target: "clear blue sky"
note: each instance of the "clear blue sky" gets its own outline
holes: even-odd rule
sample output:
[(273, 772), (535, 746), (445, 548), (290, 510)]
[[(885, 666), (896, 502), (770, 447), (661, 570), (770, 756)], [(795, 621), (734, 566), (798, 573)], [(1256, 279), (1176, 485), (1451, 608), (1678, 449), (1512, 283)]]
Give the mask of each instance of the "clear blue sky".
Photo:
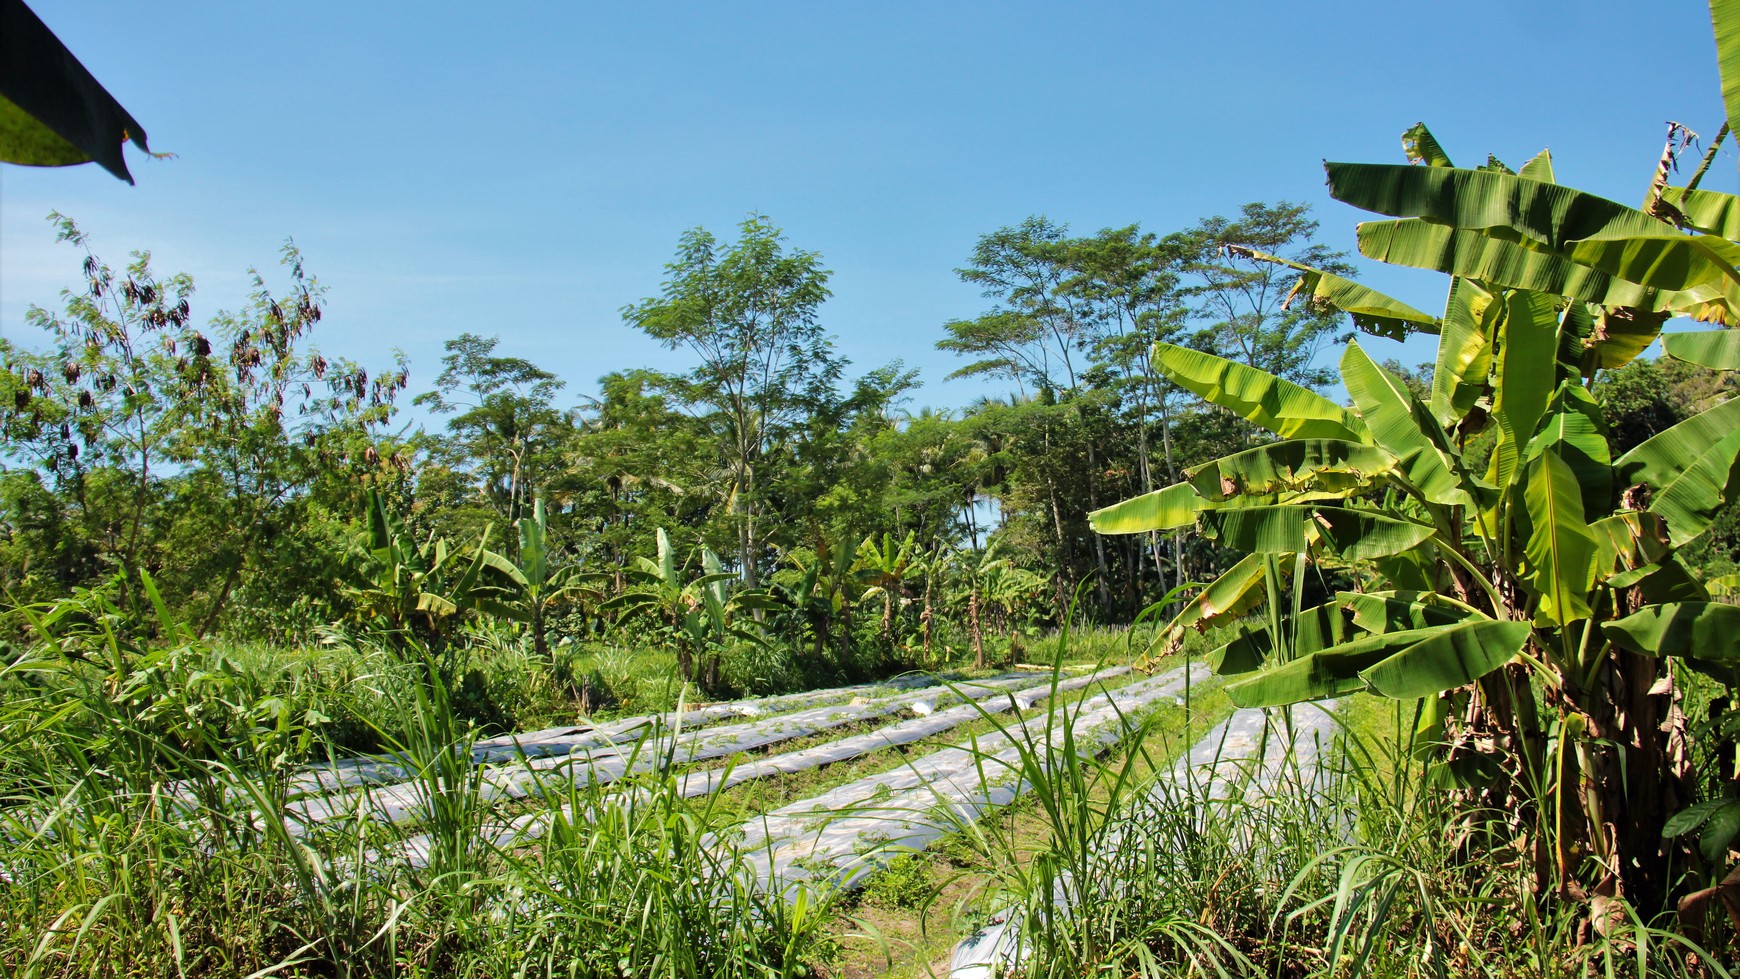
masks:
[[(23, 313), (77, 282), (77, 255), (55, 243), (43, 215), (56, 208), (79, 220), (111, 263), (148, 248), (160, 270), (195, 274), (197, 319), (242, 302), (248, 265), (272, 270), (282, 240), (293, 236), (331, 296), (316, 340), (324, 351), (382, 365), (395, 346), (411, 357), (413, 393), (434, 379), (443, 341), (463, 331), (502, 336), (501, 353), (528, 357), (565, 377), (576, 397), (609, 369), (687, 364), (621, 324), (620, 307), (655, 293), (681, 231), (699, 224), (725, 236), (748, 211), (764, 212), (835, 272), (824, 323), (859, 371), (900, 356), (923, 373), (915, 405), (961, 406), (987, 388), (942, 378), (958, 364), (932, 347), (945, 320), (977, 314), (988, 304), (953, 275), (979, 235), (1041, 213), (1082, 233), (1133, 223), (1164, 233), (1255, 199), (1312, 202), (1328, 242), (1351, 251), (1358, 212), (1326, 198), (1321, 159), (1400, 162), (1399, 132), (1424, 119), (1459, 163), (1476, 164), (1490, 151), (1513, 165), (1550, 146), (1561, 181), (1633, 204), (1641, 199), (1670, 117), (1712, 136), (1722, 116), (1707, 8), (1693, 2), (1405, 3), (388, 3), (30, 0), (31, 6), (176, 159), (156, 163), (128, 150), (136, 188), (93, 166), (55, 170), (0, 167), (0, 334), (31, 344)], [(1440, 277), (1367, 265), (1366, 281), (1430, 310), (1442, 306)], [(1740, 191), (1735, 152), (1726, 149), (1706, 187)]]

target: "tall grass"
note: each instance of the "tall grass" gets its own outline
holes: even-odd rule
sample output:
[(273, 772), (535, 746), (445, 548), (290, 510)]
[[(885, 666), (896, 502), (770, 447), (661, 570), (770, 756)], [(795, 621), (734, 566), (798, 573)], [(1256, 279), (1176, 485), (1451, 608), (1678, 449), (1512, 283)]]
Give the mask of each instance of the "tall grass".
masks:
[[(0, 672), (0, 976), (617, 976), (794, 976), (820, 957), (825, 907), (788, 907), (749, 889), (718, 884), (742, 879), (738, 852), (702, 845), (730, 826), (717, 797), (684, 800), (669, 779), (648, 778), (624, 790), (568, 785), (562, 799), (586, 819), (559, 824), (537, 847), (500, 853), (482, 830), (489, 814), (470, 749), (480, 727), (460, 714), (451, 672), (411, 650), (398, 656), (414, 681), (386, 686), (378, 737), (413, 774), (420, 801), (418, 819), (403, 827), (380, 827), (360, 804), (354, 816), (302, 827), (291, 821), (292, 776), (318, 736), (320, 717), (270, 695), (271, 677), (252, 676), (173, 628), (166, 647), (132, 643), (101, 596), (87, 596), (80, 606), (25, 611), (40, 640)], [(400, 861), (396, 850), (412, 832), (430, 840), (426, 860)]]
[[(668, 769), (607, 787), (572, 781), (544, 787), (555, 825), (535, 842), (499, 848), (471, 745), (487, 729), (466, 686), (469, 671), (519, 670), (511, 643), (460, 663), (434, 663), (413, 648), (360, 645), (322, 652), (315, 668), (289, 667), (258, 651), (215, 651), (165, 618), (149, 643), (136, 639), (103, 595), (18, 612), (35, 639), (0, 665), (0, 976), (107, 976), (798, 976), (826, 970), (841, 910), (833, 893), (798, 898), (753, 885), (746, 854), (730, 843), (742, 801), (725, 790), (684, 800)], [(952, 845), (972, 850), (988, 907), (1017, 909), (1024, 976), (1512, 977), (1733, 975), (1734, 931), (1715, 921), (1701, 949), (1676, 934), (1672, 921), (1643, 921), (1615, 902), (1597, 934), (1574, 903), (1526, 899), (1529, 871), (1512, 851), (1476, 852), (1446, 832), (1462, 814), (1422, 775), (1402, 712), (1364, 704), (1315, 767), (1292, 755), (1261, 779), (1252, 765), (1212, 785), (1198, 773), (1169, 774), (1191, 739), (1176, 710), (1129, 719), (1124, 748), (1101, 754), (1084, 750), (1070, 724), (1090, 691), (1038, 719), (989, 714), (982, 722), (1011, 736), (1026, 795), (999, 815), (960, 827)], [(300, 766), (353, 740), (388, 749), (414, 777), (419, 813), (404, 825), (378, 825), (360, 802), (353, 815), (304, 826), (290, 821)], [(1079, 645), (1065, 633), (1049, 651), (1057, 662), (1118, 645), (1127, 658), (1132, 639), (1095, 631)], [(568, 664), (631, 689), (645, 679), (617, 653)], [(1204, 688), (1187, 693), (1198, 726), (1225, 709), (1223, 696)], [(398, 859), (411, 836), (431, 841), (424, 860)], [(335, 714), (348, 711), (345, 736), (334, 738)]]
[(990, 824), (973, 834), (995, 879), (986, 901), (1005, 906), (1018, 927), (1018, 972), (1025, 977), (1099, 975), (1324, 977), (1675, 977), (1698, 975), (1728, 978), (1737, 947), (1728, 931), (1714, 948), (1693, 944), (1668, 921), (1644, 922), (1622, 902), (1613, 902), (1604, 930), (1591, 934), (1585, 909), (1570, 903), (1541, 904), (1527, 898), (1527, 873), (1514, 852), (1471, 853), (1448, 831), (1468, 814), (1453, 809), (1447, 794), (1431, 786), (1406, 737), (1343, 727), (1330, 748), (1310, 763), (1288, 750), (1277, 768), (1251, 761), (1218, 776), (1166, 763), (1186, 746), (1157, 735), (1152, 722), (1131, 723), (1132, 750), (1097, 758), (1070, 751), (1047, 752), (1043, 732), (1010, 728), (1023, 747), (1021, 771), (1034, 801), (1022, 819)]

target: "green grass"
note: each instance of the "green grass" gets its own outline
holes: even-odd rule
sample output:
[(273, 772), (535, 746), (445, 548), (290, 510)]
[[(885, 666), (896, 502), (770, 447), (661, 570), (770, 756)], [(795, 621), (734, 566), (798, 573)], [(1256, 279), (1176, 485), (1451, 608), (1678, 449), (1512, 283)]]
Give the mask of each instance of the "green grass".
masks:
[[(592, 648), (562, 665), (536, 662), (513, 644), (478, 644), (450, 671), (369, 645), (290, 650), (135, 645), (99, 613), (46, 623), (59, 637), (0, 667), (0, 976), (110, 976), (800, 976), (852, 969), (919, 975), (989, 911), (1011, 903), (1027, 909), (1028, 975), (1275, 976), (1340, 979), (1362, 976), (1730, 976), (1673, 935), (1673, 921), (1637, 922), (1619, 908), (1605, 935), (1580, 934), (1575, 903), (1527, 901), (1516, 855), (1457, 846), (1452, 799), (1426, 783), (1408, 752), (1412, 708), (1361, 696), (1343, 701), (1344, 732), (1328, 762), (1338, 775), (1325, 793), (1305, 792), (1296, 777), (1262, 793), (1209, 799), (1189, 784), (1149, 794), (1150, 781), (1232, 707), (1214, 683), (1192, 690), (1190, 711), (1164, 704), (1145, 716), (1141, 739), (1095, 757), (1049, 752), (1009, 714), (981, 718), (930, 740), (805, 773), (754, 781), (693, 800), (677, 797), (673, 771), (611, 788), (563, 785), (556, 800), (574, 814), (537, 842), (503, 853), (479, 842), (485, 807), (468, 751), (485, 711), (499, 708), (515, 727), (537, 727), (574, 711), (569, 680), (589, 672), (629, 691), (616, 709), (659, 707), (671, 685), (643, 692), (669, 660)], [(747, 816), (901, 764), (913, 754), (1003, 728), (1017, 739), (1028, 795), (875, 876), (860, 901), (831, 896), (795, 907), (739, 885), (743, 854), (710, 842)], [(340, 819), (299, 838), (256, 813), (282, 810), (290, 779), (304, 760), (355, 745), (391, 746), (414, 763), (428, 808), (421, 822), (396, 828)], [(1130, 645), (1112, 630), (1033, 643), (1034, 653), (1084, 661)], [(374, 849), (421, 830), (436, 841), (426, 868), (366, 859)], [(766, 749), (781, 751), (850, 734), (852, 727)], [(1733, 933), (1716, 921), (1709, 936), (1731, 955)], [(1098, 843), (1114, 830), (1128, 842), (1105, 854)], [(1078, 897), (1061, 913), (1052, 904), (1059, 887)], [(171, 782), (190, 786), (191, 802), (168, 793)], [(1192, 637), (1186, 649), (1200, 652), (1214, 637)]]

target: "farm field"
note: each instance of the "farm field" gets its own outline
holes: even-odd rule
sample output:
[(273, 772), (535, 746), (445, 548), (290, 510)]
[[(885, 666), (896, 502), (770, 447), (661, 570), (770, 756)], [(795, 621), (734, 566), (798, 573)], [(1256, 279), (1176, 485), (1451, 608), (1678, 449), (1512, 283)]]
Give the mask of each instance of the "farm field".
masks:
[[(412, 17), (372, 4), (108, 6), (81, 0), (0, 1), (0, 979), (837, 979), (1736, 979), (1740, 974), (1740, 168), (1740, 0), (1638, 11), (1600, 0), (1563, 10), (1251, 10), (1235, 5), (881, 4), (429, 5)], [(226, 265), (275, 221), (308, 227), (266, 268)], [(1609, 70), (1614, 37), (1648, 34), (1667, 73)]]

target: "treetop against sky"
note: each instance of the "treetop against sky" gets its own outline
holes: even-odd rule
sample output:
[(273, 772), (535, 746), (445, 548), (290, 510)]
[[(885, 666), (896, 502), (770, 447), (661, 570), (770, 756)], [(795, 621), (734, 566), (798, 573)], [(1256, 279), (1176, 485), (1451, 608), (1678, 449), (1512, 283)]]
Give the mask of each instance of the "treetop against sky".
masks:
[[(699, 225), (726, 237), (749, 212), (764, 213), (834, 272), (820, 322), (860, 371), (899, 356), (922, 372), (921, 404), (960, 405), (1005, 384), (942, 378), (962, 362), (933, 348), (947, 320), (981, 314), (989, 303), (956, 276), (980, 235), (1040, 213), (1080, 234), (1135, 222), (1162, 234), (1256, 199), (1312, 203), (1327, 245), (1351, 251), (1358, 212), (1327, 199), (1321, 160), (1400, 161), (1399, 132), (1424, 119), (1459, 161), (1492, 152), (1513, 165), (1550, 146), (1561, 181), (1632, 204), (1641, 200), (1670, 118), (1712, 135), (1722, 115), (1704, 3), (1467, 4), (1450, 14), (1370, 1), (1323, 8), (1291, 4), (522, 4), (127, 4), (94, 0), (37, 0), (32, 7), (176, 159), (130, 161), (139, 185), (130, 188), (97, 169), (0, 169), (0, 335), (31, 344), (27, 306), (57, 307), (81, 257), (53, 242), (50, 209), (74, 216), (109, 260), (150, 248), (160, 269), (194, 274), (197, 318), (242, 304), (250, 264), (270, 273), (281, 243), (292, 236), (331, 293), (319, 343), (331, 351), (378, 363), (396, 346), (410, 355), (414, 390), (433, 382), (444, 341), (463, 332), (502, 335), (502, 347), (573, 381), (576, 398), (603, 372), (641, 364), (680, 369), (688, 361), (623, 323), (622, 308), (657, 294), (682, 232)], [(1441, 304), (1439, 277), (1361, 264), (1367, 281), (1425, 309)], [(1740, 191), (1728, 147), (1704, 187)], [(1641, 34), (1657, 40), (1647, 57), (1616, 54)]]

